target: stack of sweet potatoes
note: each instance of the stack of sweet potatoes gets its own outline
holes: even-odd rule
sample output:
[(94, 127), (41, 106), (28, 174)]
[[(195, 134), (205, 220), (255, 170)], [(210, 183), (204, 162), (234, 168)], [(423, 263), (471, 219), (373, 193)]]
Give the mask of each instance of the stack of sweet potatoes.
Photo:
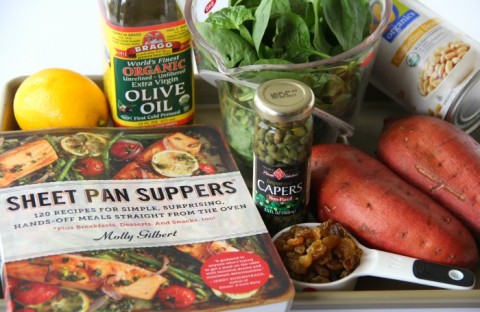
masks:
[(471, 136), (447, 122), (434, 117), (415, 115), (387, 121), (378, 141), (375, 158), (353, 146), (338, 143), (315, 145), (312, 151), (312, 203), (317, 218), (321, 221), (332, 219), (341, 223), (354, 235), (370, 247), (431, 261), (469, 268), (473, 268), (479, 261), (478, 244), (480, 240), (480, 146)]

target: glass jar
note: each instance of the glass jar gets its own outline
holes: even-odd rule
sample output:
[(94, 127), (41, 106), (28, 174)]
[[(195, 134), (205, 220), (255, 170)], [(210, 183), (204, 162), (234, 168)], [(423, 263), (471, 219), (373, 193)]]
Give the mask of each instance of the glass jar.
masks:
[(175, 1), (165, 0), (98, 0), (102, 14), (105, 45), (106, 70), (104, 76), (104, 86), (110, 105), (114, 125), (124, 127), (171, 126), (194, 123), (194, 72), (191, 41), (191, 36), (179, 4)]
[(305, 221), (308, 214), (310, 179), (309, 171), (313, 132), (313, 119), (314, 95), (312, 90), (305, 84), (298, 81), (287, 79), (275, 79), (262, 84), (256, 91), (254, 99), (255, 114), (254, 131), (254, 144), (253, 198), (271, 235), (273, 235), (286, 227)]

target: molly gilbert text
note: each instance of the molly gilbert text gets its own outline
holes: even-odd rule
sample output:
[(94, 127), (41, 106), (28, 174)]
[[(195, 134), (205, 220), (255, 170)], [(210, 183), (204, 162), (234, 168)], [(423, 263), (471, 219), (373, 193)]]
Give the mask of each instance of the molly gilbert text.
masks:
[(150, 230), (142, 230), (137, 233), (131, 233), (127, 231), (121, 232), (109, 231), (105, 231), (104, 234), (97, 238), (92, 239), (96, 241), (103, 240), (125, 240), (130, 242), (134, 239), (164, 238), (173, 237), (177, 236), (177, 230), (170, 232), (164, 232), (157, 230), (152, 231)]

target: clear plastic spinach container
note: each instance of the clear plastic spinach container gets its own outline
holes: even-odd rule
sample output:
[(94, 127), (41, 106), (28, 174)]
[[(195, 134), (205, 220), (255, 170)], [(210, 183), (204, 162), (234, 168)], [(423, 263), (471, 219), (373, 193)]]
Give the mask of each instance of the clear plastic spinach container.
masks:
[[(382, 34), (388, 24), (391, 13), (391, 0), (364, 0), (365, 7), (360, 8), (368, 17), (364, 22), (363, 39), (357, 44), (340, 53), (332, 48), (332, 56), (318, 54), (313, 61), (303, 55), (303, 43), (310, 38), (321, 41), (321, 32), (312, 31), (308, 34), (309, 38), (304, 37), (305, 33), (296, 31), (299, 21), (288, 12), (280, 14), (286, 18), (276, 22), (275, 39), (278, 44), (270, 47), (258, 42), (258, 33), (254, 31), (250, 39), (243, 35), (254, 19), (268, 21), (262, 24), (265, 29), (264, 38), (272, 26), (264, 12), (286, 5), (290, 6), (288, 10), (295, 12), (299, 11), (297, 4), (314, 6), (307, 8), (311, 14), (304, 14), (310, 25), (317, 23), (312, 18), (319, 18), (318, 11), (322, 2), (330, 2), (330, 13), (344, 21), (350, 20), (351, 32), (356, 32), (355, 26), (358, 19), (358, 12), (350, 8), (334, 7), (345, 1), (261, 0), (244, 1), (239, 3), (253, 3), (259, 6), (252, 16), (243, 15), (244, 12), (227, 15), (219, 23), (224, 27), (232, 29), (214, 30), (212, 22), (206, 19), (214, 12), (220, 12), (231, 5), (229, 0), (186, 0), (185, 17), (193, 38), (196, 63), (199, 76), (211, 84), (217, 87), (227, 140), (236, 158), (240, 158), (247, 166), (251, 165), (253, 150), (253, 95), (258, 85), (271, 79), (286, 78), (299, 80), (310, 86), (315, 94), (315, 144), (336, 140), (339, 135), (345, 137), (352, 134), (353, 129), (349, 124), (353, 122), (361, 106)], [(277, 48), (282, 50), (285, 56), (290, 57), (288, 62), (278, 57), (267, 59), (267, 55)], [(257, 59), (251, 49), (240, 40), (251, 40), (258, 55), (263, 55)], [(351, 43), (346, 36), (342, 39), (346, 48)], [(311, 45), (313, 49), (307, 48), (308, 53), (317, 54), (315, 46)], [(283, 31), (285, 38), (277, 34)]]

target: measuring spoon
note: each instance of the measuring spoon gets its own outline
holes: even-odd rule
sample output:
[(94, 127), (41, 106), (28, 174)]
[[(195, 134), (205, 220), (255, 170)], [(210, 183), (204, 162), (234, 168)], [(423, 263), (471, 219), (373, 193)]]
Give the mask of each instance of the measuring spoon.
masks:
[[(326, 283), (311, 283), (292, 280), (297, 291), (303, 291), (308, 289), (325, 290), (351, 290), (355, 287), (358, 277), (367, 276), (371, 276), (397, 280), (441, 288), (447, 289), (464, 290), (474, 289), (475, 283), (475, 274), (471, 271), (464, 268), (436, 263), (397, 254), (369, 248), (359, 243), (356, 238), (349, 234), (350, 236), (363, 251), (359, 266), (347, 276), (339, 280)], [(319, 225), (318, 223), (304, 223), (299, 226), (313, 227)], [(284, 232), (291, 228), (286, 228), (274, 236), (273, 241), (277, 238)]]

